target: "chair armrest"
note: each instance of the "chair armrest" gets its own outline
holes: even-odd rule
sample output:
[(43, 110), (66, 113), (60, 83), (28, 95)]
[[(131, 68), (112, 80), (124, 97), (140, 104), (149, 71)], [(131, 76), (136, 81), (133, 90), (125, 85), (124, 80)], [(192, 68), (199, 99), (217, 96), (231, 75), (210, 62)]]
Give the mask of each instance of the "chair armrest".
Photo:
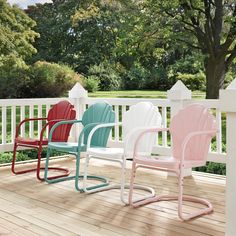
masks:
[(181, 158), (181, 162), (182, 164), (185, 158), (185, 151), (188, 145), (190, 140), (194, 137), (199, 136), (211, 136), (211, 138), (215, 136), (218, 131), (219, 130), (214, 129), (214, 130), (198, 131), (192, 132), (187, 135), (184, 140), (182, 146), (182, 153)]
[(34, 121), (45, 120), (48, 118), (27, 118), (29, 119), (25, 119), (20, 122), (16, 128), (16, 132), (15, 137), (16, 139), (19, 135), (19, 132), (20, 128), (24, 123)]
[[(134, 143), (134, 148), (133, 157), (134, 159), (137, 154), (138, 146), (140, 141), (145, 134), (150, 133), (156, 133), (165, 131), (169, 131), (169, 128), (163, 128), (155, 126), (151, 126), (153, 127), (140, 127), (134, 130), (134, 132), (140, 132), (140, 133), (137, 137), (135, 142)], [(126, 149), (125, 152), (126, 154)]]
[(48, 125), (51, 123), (57, 122), (57, 123), (53, 125), (49, 133), (48, 142), (51, 142), (52, 136), (54, 131), (58, 126), (66, 124), (71, 124), (80, 123), (83, 121), (81, 120), (70, 120), (58, 119), (56, 120), (52, 120), (47, 123), (43, 128), (41, 132), (40, 138), (41, 140), (41, 135), (42, 137), (43, 133)]
[(118, 123), (98, 123), (90, 132), (88, 138), (87, 145), (87, 149), (90, 148), (91, 144), (92, 137), (94, 134), (98, 129), (112, 127), (122, 125), (122, 123), (120, 122)]

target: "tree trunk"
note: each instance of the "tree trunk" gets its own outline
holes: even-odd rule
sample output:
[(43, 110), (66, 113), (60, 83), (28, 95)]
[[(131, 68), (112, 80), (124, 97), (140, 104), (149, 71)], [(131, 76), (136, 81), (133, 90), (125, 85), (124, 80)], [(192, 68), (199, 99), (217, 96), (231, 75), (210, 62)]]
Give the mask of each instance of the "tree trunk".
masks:
[(225, 58), (216, 59), (211, 57), (207, 57), (205, 60), (206, 83), (206, 99), (218, 99), (219, 97), (219, 90), (223, 88), (225, 76), (226, 73)]

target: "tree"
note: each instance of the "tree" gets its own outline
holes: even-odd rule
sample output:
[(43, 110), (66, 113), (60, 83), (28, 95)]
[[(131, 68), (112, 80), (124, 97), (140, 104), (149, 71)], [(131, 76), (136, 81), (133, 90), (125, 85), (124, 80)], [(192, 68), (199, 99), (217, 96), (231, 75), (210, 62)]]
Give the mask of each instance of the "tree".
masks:
[(20, 58), (24, 60), (31, 56), (34, 53), (36, 53), (36, 49), (31, 45), (34, 41), (38, 34), (31, 29), (37, 24), (20, 9), (16, 6), (11, 6), (4, 0), (0, 0), (0, 58), (13, 54)]
[(20, 9), (16, 6), (11, 6), (4, 0), (0, 0), (0, 94), (1, 98), (21, 97), (21, 89), (24, 85), (26, 79), (26, 75), (25, 73), (28, 68), (26, 62), (36, 50), (32, 45), (33, 41), (39, 35), (31, 29), (35, 26), (35, 22), (31, 19)]
[(236, 4), (234, 0), (208, 0), (198, 1), (186, 0), (166, 1), (162, 0), (158, 1), (151, 0), (149, 3), (152, 9), (156, 9), (157, 12), (167, 19), (163, 27), (168, 27), (172, 26), (172, 35), (174, 40), (183, 42), (190, 47), (197, 50), (200, 50), (204, 56), (204, 63), (206, 78), (206, 98), (218, 98), (219, 94), (219, 89), (223, 88), (225, 76), (233, 62), (236, 56)]

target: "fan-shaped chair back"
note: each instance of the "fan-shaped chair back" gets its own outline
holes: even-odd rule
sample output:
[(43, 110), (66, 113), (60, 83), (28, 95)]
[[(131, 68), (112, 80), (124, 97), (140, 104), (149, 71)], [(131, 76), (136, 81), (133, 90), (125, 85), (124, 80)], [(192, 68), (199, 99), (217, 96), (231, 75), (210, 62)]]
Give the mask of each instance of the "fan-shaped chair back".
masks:
[[(129, 110), (125, 113), (122, 120), (123, 128), (123, 139), (126, 146), (128, 151), (133, 151), (135, 141), (140, 133), (138, 131), (134, 134), (133, 135), (131, 141), (129, 137), (129, 143), (126, 144), (126, 142), (128, 139), (130, 133), (135, 129), (139, 127), (161, 126), (161, 121), (162, 119), (157, 107), (155, 107), (152, 103), (148, 102), (141, 102), (131, 106)], [(146, 155), (151, 154), (152, 148), (156, 141), (156, 134), (147, 134), (142, 140), (140, 145), (139, 146), (138, 152), (145, 153)]]
[[(53, 120), (54, 120), (56, 121), (54, 122), (49, 123), (49, 132), (53, 125), (57, 122), (56, 120), (60, 120), (63, 119), (67, 120), (71, 120), (75, 119), (76, 115), (76, 111), (73, 108), (75, 107), (67, 101), (65, 100), (66, 101), (62, 101), (56, 104), (50, 109), (48, 113), (47, 120), (49, 122)], [(65, 142), (68, 140), (69, 134), (72, 124), (66, 124), (58, 127), (57, 127), (53, 133), (52, 140), (54, 142)]]
[[(198, 104), (193, 104), (181, 110), (175, 115), (171, 121), (170, 127), (170, 131), (172, 135), (172, 142), (173, 154), (174, 158), (179, 159), (181, 158), (183, 144), (184, 140), (190, 132), (195, 132), (207, 130), (216, 130), (216, 120), (206, 107)], [(185, 153), (185, 160), (206, 161), (207, 156), (212, 136), (196, 136), (190, 140)]]
[[(94, 128), (96, 124), (107, 123), (114, 123), (115, 121), (115, 114), (113, 110), (112, 111), (112, 106), (107, 103), (103, 102), (99, 103), (96, 103), (92, 105), (84, 112), (82, 120), (82, 124), (86, 127), (86, 125), (95, 123), (94, 124), (94, 125), (87, 129), (84, 133), (84, 141), (83, 139), (84, 144), (88, 144), (87, 143), (88, 136), (92, 128)], [(91, 143), (92, 146), (105, 147), (107, 143), (109, 135), (111, 129), (109, 126), (108, 128), (100, 129), (95, 132), (92, 138)]]

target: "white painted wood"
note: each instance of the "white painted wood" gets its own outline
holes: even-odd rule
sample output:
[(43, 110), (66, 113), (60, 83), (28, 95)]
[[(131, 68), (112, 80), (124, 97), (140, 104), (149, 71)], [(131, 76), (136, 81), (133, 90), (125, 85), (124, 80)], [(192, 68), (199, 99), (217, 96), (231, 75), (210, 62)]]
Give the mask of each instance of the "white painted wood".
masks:
[[(115, 114), (115, 121), (118, 122), (119, 122), (119, 106), (117, 105), (115, 105), (115, 110), (114, 108)], [(115, 126), (115, 141), (119, 141), (119, 126)]]
[(6, 106), (2, 107), (2, 124), (6, 124), (4, 125), (2, 125), (2, 144), (6, 144), (6, 138), (7, 134), (6, 130), (7, 126), (7, 118), (6, 111), (6, 107), (4, 107)]
[[(21, 106), (20, 109), (20, 121), (23, 121), (25, 118), (25, 106)], [(25, 137), (25, 123), (21, 125), (20, 131), (20, 135), (23, 137)]]
[(12, 106), (11, 109), (11, 142), (13, 143), (15, 138), (16, 124), (16, 106)]
[(226, 179), (226, 236), (231, 236), (235, 235), (236, 231), (236, 226), (235, 222), (236, 216), (236, 206), (235, 202), (236, 196), (236, 187), (235, 183), (236, 177), (236, 147), (235, 143), (236, 137), (236, 113), (230, 113), (227, 113), (227, 158)]
[[(40, 119), (38, 122), (38, 133), (37, 131), (38, 135), (38, 140), (40, 138), (40, 134), (42, 129), (42, 122)], [(38, 110), (38, 118), (39, 118), (43, 117), (42, 112), (42, 105), (39, 105), (37, 106)]]
[(235, 202), (236, 196), (236, 187), (235, 183), (236, 175), (236, 147), (235, 143), (236, 137), (236, 106), (235, 102), (236, 98), (236, 77), (231, 83), (226, 90), (220, 90), (220, 106), (221, 110), (226, 112), (226, 141), (227, 155), (227, 159), (226, 166), (227, 164), (226, 173), (226, 236), (232, 236), (236, 234), (236, 226), (235, 222), (236, 216), (236, 206)]
[[(29, 132), (30, 138), (34, 138), (34, 121), (30, 121), (29, 124)], [(34, 118), (34, 106), (32, 105), (30, 105), (29, 110), (29, 118)]]
[(217, 128), (219, 131), (216, 136), (216, 144), (217, 152), (220, 153), (222, 152), (222, 118), (221, 120), (222, 116), (221, 113), (217, 108), (216, 113)]
[[(166, 107), (162, 107), (162, 124), (163, 128), (166, 128), (167, 126), (167, 111)], [(162, 133), (162, 145), (165, 147), (167, 147), (167, 133), (168, 132), (164, 131)]]
[[(51, 107), (50, 103), (49, 105), (48, 103), (46, 106), (46, 117)], [(47, 125), (45, 135), (47, 139), (48, 137), (49, 129)]]

